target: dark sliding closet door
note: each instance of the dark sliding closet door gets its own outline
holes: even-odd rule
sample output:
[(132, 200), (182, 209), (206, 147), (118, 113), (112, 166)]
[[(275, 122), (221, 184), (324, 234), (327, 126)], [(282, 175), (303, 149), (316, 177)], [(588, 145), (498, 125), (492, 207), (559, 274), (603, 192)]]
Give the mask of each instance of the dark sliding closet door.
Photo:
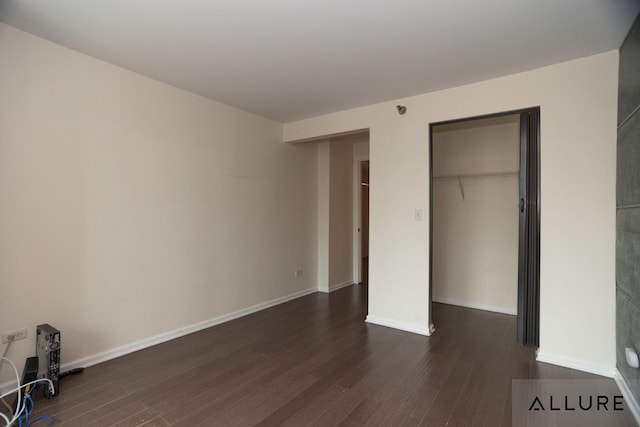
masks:
[(540, 149), (540, 112), (538, 108), (521, 112), (520, 119), (520, 195), (518, 286), (517, 331), (517, 342), (527, 345), (539, 347), (539, 329), (540, 281), (539, 277), (540, 263), (540, 171), (539, 167)]

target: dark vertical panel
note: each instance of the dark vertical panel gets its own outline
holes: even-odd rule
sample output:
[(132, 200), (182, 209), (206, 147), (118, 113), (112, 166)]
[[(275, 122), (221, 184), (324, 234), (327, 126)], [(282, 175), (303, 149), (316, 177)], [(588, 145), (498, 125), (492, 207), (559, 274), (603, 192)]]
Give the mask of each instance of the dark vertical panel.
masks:
[(528, 241), (527, 216), (526, 202), (528, 189), (526, 184), (527, 182), (527, 147), (528, 138), (527, 131), (529, 127), (529, 115), (523, 112), (520, 116), (520, 166), (519, 189), (519, 246), (518, 269), (517, 332), (517, 341), (524, 344), (525, 338), (525, 319), (529, 316), (525, 315), (527, 308), (527, 287), (525, 287), (528, 268), (528, 264), (526, 260)]
[[(640, 164), (640, 129), (640, 115), (637, 111), (624, 119), (623, 124), (619, 126), (617, 138), (617, 167), (616, 176), (617, 187), (616, 192), (617, 206), (631, 206), (640, 205), (640, 168), (636, 166)], [(635, 85), (640, 86), (640, 77)], [(640, 65), (637, 72), (640, 74)]]
[(640, 353), (640, 191), (640, 18), (637, 18), (620, 50), (618, 109), (618, 116), (616, 202), (617, 210), (616, 233), (616, 346), (617, 368), (636, 398), (640, 400), (640, 372), (629, 366), (625, 356), (625, 348), (631, 348)]
[(517, 341), (526, 345), (539, 346), (540, 284), (539, 280), (540, 258), (540, 170), (539, 166), (540, 154), (540, 117), (539, 108), (521, 112), (520, 171), (520, 202), (518, 300)]
[(618, 120), (619, 125), (623, 123), (637, 110), (640, 105), (640, 86), (639, 82), (640, 58), (640, 18), (637, 18), (620, 49), (619, 62)]
[(531, 324), (532, 332), (527, 343), (539, 347), (539, 325), (540, 303), (540, 218), (541, 211), (540, 206), (540, 113), (538, 109), (530, 113), (531, 116), (529, 144), (531, 161), (530, 165), (532, 173), (529, 183), (530, 189), (530, 199), (535, 202), (535, 206), (530, 209), (531, 214), (530, 219), (532, 223), (532, 230), (529, 247), (530, 253), (529, 255), (531, 264), (530, 273), (530, 285), (532, 289), (531, 314)]

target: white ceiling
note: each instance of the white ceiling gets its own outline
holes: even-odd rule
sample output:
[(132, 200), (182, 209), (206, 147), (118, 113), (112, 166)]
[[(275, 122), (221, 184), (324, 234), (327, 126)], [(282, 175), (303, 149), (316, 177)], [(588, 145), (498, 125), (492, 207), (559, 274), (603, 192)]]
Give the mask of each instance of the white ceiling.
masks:
[(640, 8), (638, 0), (222, 0), (0, 0), (0, 20), (10, 25), (119, 66), (262, 116), (285, 122), (484, 80), (619, 48)]

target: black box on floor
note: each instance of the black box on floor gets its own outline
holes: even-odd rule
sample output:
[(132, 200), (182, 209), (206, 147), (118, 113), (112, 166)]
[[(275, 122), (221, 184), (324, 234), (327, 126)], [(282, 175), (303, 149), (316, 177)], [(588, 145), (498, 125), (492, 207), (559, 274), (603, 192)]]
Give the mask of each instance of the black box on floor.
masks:
[[(24, 369), (23, 367), (22, 379), (20, 384), (24, 385), (37, 379), (38, 369), (39, 369), (38, 356), (34, 356), (26, 358)], [(25, 394), (35, 386), (33, 385), (28, 388), (23, 389)], [(17, 397), (12, 407), (17, 408)]]
[(21, 384), (25, 384), (33, 381), (37, 379), (37, 376), (39, 367), (38, 356), (33, 356), (26, 359), (25, 364), (23, 371)]
[(38, 374), (38, 378), (46, 378), (52, 381), (54, 389), (53, 394), (48, 386), (43, 386), (45, 397), (51, 398), (57, 395), (59, 391), (60, 348), (60, 331), (47, 324), (42, 324), (37, 326), (36, 343), (36, 353), (39, 363)]

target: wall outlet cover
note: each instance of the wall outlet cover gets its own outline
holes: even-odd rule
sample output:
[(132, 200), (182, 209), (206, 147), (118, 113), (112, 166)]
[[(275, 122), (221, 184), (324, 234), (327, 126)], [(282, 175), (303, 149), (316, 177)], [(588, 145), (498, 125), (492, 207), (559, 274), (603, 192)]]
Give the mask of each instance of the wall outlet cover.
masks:
[(27, 338), (27, 328), (24, 328), (20, 329), (2, 333), (2, 344), (6, 344), (10, 342), (11, 341), (15, 341)]

